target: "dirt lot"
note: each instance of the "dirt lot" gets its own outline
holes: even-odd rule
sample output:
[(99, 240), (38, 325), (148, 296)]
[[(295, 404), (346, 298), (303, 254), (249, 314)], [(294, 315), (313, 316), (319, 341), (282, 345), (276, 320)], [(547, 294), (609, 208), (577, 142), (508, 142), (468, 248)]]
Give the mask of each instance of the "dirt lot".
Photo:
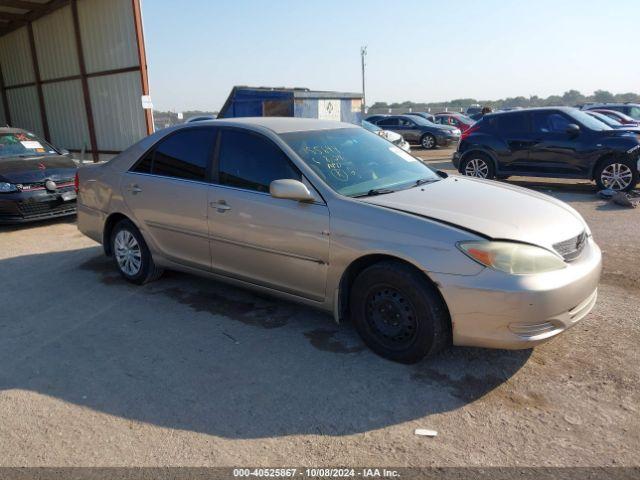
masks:
[[(605, 255), (605, 269), (598, 304), (592, 313), (569, 332), (532, 351), (495, 351), (457, 347), (416, 366), (397, 365), (379, 358), (364, 348), (351, 325), (335, 326), (327, 315), (198, 278), (172, 272), (145, 287), (134, 287), (121, 280), (96, 244), (79, 234), (72, 220), (0, 229), (0, 391), (0, 466), (76, 465), (323, 466), (333, 465), (388, 466), (537, 465), (640, 465), (640, 211), (611, 206), (596, 197), (590, 183), (533, 181), (535, 187), (570, 203), (586, 217)], [(449, 150), (416, 151), (435, 168), (451, 169)], [(437, 438), (415, 437), (414, 428), (436, 429)], [(513, 183), (526, 184), (526, 179), (512, 179)]]

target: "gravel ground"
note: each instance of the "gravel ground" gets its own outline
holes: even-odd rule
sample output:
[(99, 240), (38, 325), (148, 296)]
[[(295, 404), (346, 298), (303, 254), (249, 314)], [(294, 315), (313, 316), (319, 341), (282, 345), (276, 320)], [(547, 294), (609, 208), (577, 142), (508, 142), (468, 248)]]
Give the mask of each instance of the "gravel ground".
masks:
[[(640, 211), (616, 207), (598, 199), (590, 183), (534, 181), (534, 187), (568, 202), (585, 216), (604, 252), (605, 264), (599, 300), (594, 311), (573, 329), (535, 350), (511, 351), (454, 348), (429, 361), (412, 366), (397, 365), (379, 358), (364, 348), (350, 324), (336, 326), (326, 314), (192, 276), (170, 272), (157, 282), (138, 288), (122, 281), (96, 244), (79, 234), (72, 220), (0, 228), (0, 430), (0, 466), (328, 466), (332, 465), (387, 466), (571, 466), (640, 465), (640, 245)], [(416, 151), (436, 168), (452, 169), (449, 150)], [(414, 428), (436, 429), (437, 438), (415, 437)]]

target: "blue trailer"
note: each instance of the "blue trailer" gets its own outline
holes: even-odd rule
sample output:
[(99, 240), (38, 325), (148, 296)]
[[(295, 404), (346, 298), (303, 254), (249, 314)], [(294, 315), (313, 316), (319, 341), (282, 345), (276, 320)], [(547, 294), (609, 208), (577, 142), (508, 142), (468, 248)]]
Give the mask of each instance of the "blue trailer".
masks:
[(358, 93), (335, 92), (329, 91), (313, 91), (307, 88), (257, 87), (235, 86), (231, 92), (217, 118), (274, 116), (325, 119), (360, 124), (362, 120), (362, 94)]

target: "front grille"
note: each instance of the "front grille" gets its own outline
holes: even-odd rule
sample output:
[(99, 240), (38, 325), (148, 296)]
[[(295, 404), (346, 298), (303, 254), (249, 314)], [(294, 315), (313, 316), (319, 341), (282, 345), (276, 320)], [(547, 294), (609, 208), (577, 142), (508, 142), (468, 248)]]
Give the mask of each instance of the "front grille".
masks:
[(565, 261), (569, 262), (574, 260), (579, 257), (583, 250), (586, 244), (586, 238), (587, 240), (586, 232), (583, 231), (580, 235), (558, 243), (554, 244), (553, 246), (557, 253), (561, 255)]
[(75, 210), (75, 203), (71, 203), (71, 204), (58, 201), (42, 202), (32, 202), (24, 201), (18, 203), (18, 210), (23, 217), (46, 216), (61, 214), (67, 212), (71, 212)]
[[(42, 190), (46, 188), (46, 180), (41, 182), (24, 183), (17, 186), (20, 191), (27, 191)], [(74, 187), (74, 179), (65, 179), (56, 181), (57, 187), (56, 191), (61, 192), (67, 191)]]

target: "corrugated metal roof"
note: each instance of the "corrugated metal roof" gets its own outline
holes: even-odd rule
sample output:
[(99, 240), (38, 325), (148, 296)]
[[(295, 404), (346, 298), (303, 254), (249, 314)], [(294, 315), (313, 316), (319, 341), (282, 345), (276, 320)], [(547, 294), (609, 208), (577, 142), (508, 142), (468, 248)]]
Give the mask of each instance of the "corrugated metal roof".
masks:
[(67, 6), (41, 18), (33, 23), (33, 28), (41, 79), (45, 80), (80, 74), (76, 49), (71, 8)]
[(78, 12), (81, 28), (81, 34), (87, 73), (130, 67), (139, 65), (137, 44), (131, 0), (79, 0), (78, 5)]
[(81, 83), (81, 80), (74, 80), (43, 85), (43, 92), (50, 132), (51, 140), (55, 145), (70, 149), (80, 150), (84, 147), (89, 151), (91, 147)]
[(7, 90), (7, 96), (12, 118), (12, 125), (28, 130), (43, 138), (44, 134), (41, 119), (36, 86)]
[(18, 85), (35, 81), (35, 76), (33, 68), (31, 52), (26, 28), (22, 28), (0, 38), (0, 62), (2, 65), (5, 86)]
[(146, 135), (145, 115), (141, 107), (141, 100), (142, 90), (139, 72), (131, 72), (119, 74), (90, 78), (89, 85), (95, 122), (98, 146), (100, 150), (124, 150)]

